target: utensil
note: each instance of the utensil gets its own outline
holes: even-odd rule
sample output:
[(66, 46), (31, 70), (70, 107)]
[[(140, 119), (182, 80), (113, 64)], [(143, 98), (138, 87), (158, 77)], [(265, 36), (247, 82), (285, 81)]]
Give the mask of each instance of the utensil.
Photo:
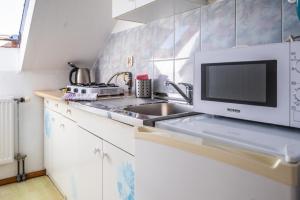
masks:
[(135, 89), (135, 93), (137, 98), (151, 98), (152, 92), (152, 83), (151, 79), (145, 80), (137, 80), (136, 78), (136, 85), (135, 83), (136, 88)]

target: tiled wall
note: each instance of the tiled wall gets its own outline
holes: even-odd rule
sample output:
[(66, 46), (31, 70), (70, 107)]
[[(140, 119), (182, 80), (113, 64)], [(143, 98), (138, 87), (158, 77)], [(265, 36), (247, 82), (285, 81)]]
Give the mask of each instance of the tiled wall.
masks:
[[(193, 83), (194, 52), (203, 51), (249, 45), (254, 45), (270, 43), (276, 43), (285, 41), (290, 34), (300, 35), (300, 21), (296, 18), (295, 4), (289, 4), (287, 0), (223, 0), (216, 3), (172, 17), (155, 21), (149, 24), (121, 32), (113, 34), (110, 37), (105, 48), (95, 64), (97, 71), (96, 80), (104, 82), (112, 75), (117, 72), (130, 70), (135, 74), (148, 73), (154, 80), (154, 90), (160, 92), (175, 92), (163, 86), (164, 80), (169, 80), (177, 82), (184, 82)], [(134, 56), (135, 60), (134, 67), (130, 69), (127, 66), (127, 56)]]

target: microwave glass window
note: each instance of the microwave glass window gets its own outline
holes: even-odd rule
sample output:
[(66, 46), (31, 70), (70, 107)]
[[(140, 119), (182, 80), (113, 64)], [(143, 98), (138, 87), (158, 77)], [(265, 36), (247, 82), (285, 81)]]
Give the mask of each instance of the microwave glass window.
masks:
[(262, 64), (258, 65), (250, 65), (231, 66), (210, 66), (206, 72), (206, 84), (207, 96), (210, 98), (214, 98), (243, 101), (262, 102), (266, 102), (266, 65)]
[(276, 93), (277, 89), (277, 78), (276, 71), (277, 65), (276, 61), (260, 61), (255, 62), (232, 63), (202, 64), (202, 99), (207, 100), (248, 104), (258, 105), (275, 106), (277, 97)]

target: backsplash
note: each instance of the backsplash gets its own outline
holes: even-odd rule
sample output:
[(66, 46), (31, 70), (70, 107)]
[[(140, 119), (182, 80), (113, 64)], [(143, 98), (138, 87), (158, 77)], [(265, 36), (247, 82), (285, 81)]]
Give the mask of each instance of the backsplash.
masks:
[[(164, 81), (169, 80), (177, 82), (182, 82), (193, 83), (194, 54), (198, 51), (204, 51), (229, 48), (242, 46), (284, 42), (291, 34), (296, 35), (300, 35), (300, 21), (298, 21), (296, 14), (295, 4), (289, 4), (287, 0), (223, 0), (216, 3), (178, 15), (152, 22), (148, 24), (110, 35), (106, 47), (98, 58), (95, 64), (96, 72), (96, 80), (99, 82), (106, 82), (114, 73), (122, 71), (132, 71), (134, 75), (144, 73), (148, 73), (154, 81), (154, 91), (173, 93), (169, 88), (165, 88)], [(127, 66), (127, 57), (134, 56), (134, 65), (130, 70)]]

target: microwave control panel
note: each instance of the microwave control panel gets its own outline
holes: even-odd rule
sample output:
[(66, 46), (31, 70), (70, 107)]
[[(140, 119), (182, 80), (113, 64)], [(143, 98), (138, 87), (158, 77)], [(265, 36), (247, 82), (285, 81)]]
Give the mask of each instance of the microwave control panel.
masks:
[(292, 127), (296, 127), (300, 128), (300, 42), (293, 42), (295, 43), (291, 43), (290, 52), (290, 68), (291, 76), (290, 74), (291, 80), (291, 94), (290, 98), (291, 102), (291, 109), (290, 122)]

